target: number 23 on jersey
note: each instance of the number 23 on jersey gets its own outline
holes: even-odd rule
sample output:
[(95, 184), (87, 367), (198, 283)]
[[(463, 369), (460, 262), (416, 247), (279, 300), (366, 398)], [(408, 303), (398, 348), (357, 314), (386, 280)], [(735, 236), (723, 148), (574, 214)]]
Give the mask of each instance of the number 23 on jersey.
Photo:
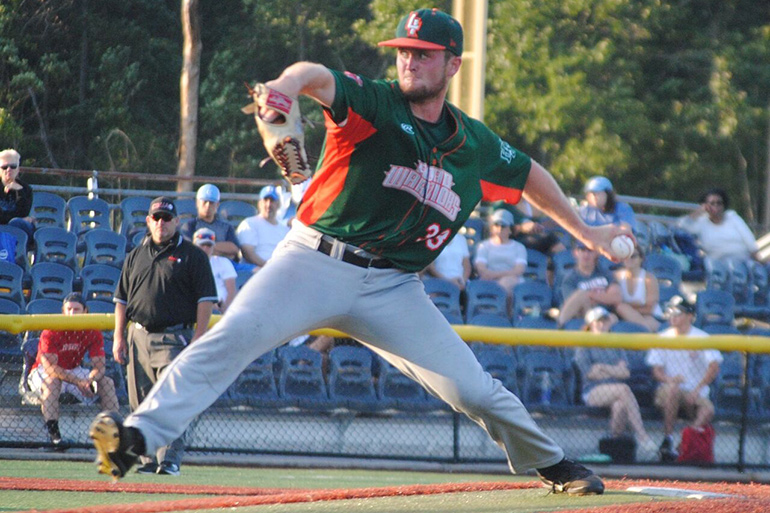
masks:
[(440, 226), (438, 223), (434, 223), (429, 225), (426, 231), (426, 235), (417, 239), (418, 242), (423, 241), (425, 242), (427, 248), (433, 251), (438, 250), (444, 244), (451, 234), (450, 229), (445, 229), (442, 231)]

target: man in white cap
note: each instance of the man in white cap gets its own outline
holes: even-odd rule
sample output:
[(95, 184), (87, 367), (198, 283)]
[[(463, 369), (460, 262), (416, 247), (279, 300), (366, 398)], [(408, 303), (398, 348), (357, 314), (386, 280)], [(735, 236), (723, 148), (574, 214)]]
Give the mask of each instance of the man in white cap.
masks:
[(237, 259), (240, 248), (239, 240), (233, 227), (228, 223), (218, 218), (217, 212), (220, 204), (220, 191), (214, 184), (205, 184), (198, 189), (196, 196), (197, 217), (186, 222), (180, 230), (185, 239), (192, 241), (194, 232), (201, 228), (208, 228), (216, 234), (216, 242), (213, 249), (215, 255), (222, 256), (232, 260)]
[(240, 224), (237, 230), (237, 234), (241, 243), (241, 248), (244, 260), (249, 263), (255, 265), (258, 269), (264, 266), (270, 258), (278, 244), (282, 241), (290, 229), (278, 221), (277, 214), (280, 204), (280, 196), (275, 186), (269, 185), (262, 188), (259, 195), (258, 208), (258, 215), (244, 219)]
[(224, 313), (237, 292), (236, 281), (237, 273), (231, 261), (224, 257), (213, 254), (214, 248), (216, 241), (216, 234), (210, 228), (200, 228), (193, 234), (193, 243), (204, 251), (208, 256), (215, 282), (219, 300), (217, 306), (220, 313)]

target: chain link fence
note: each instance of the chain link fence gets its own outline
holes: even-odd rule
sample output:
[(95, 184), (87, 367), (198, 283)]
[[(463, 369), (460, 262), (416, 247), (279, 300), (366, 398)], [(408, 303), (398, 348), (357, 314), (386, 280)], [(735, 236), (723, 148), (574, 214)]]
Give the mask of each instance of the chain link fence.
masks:
[[(399, 459), (444, 462), (504, 462), (504, 455), (481, 428), (432, 397), (364, 347), (340, 340), (325, 355), (304, 345), (282, 347), (252, 363), (220, 399), (197, 419), (186, 435), (189, 451)], [(600, 356), (605, 351), (610, 361), (620, 355), (629, 371), (618, 393), (616, 386), (604, 390), (614, 396), (602, 396), (598, 385), (590, 402), (604, 406), (587, 406), (583, 384), (591, 375), (590, 367), (580, 364), (579, 354), (588, 334), (544, 332), (538, 335), (564, 347), (470, 343), (485, 368), (520, 397), (542, 429), (563, 447), (568, 456), (589, 462), (658, 463), (666, 429), (662, 410), (656, 404), (657, 385), (647, 364), (647, 350), (610, 348), (582, 348)], [(751, 353), (741, 346), (741, 351), (721, 351), (720, 371), (703, 400), (705, 405), (713, 404), (713, 463), (694, 461), (688, 462), (739, 468), (770, 468), (770, 355)], [(24, 375), (31, 373), (38, 331), (22, 331), (17, 335), (3, 331), (0, 347), (0, 447), (52, 448), (36, 388)], [(97, 398), (87, 398), (83, 404), (71, 388), (59, 396), (59, 421), (62, 437), (75, 447), (89, 447), (88, 424), (101, 407)], [(692, 421), (684, 418), (684, 408), (674, 424), (671, 449), (693, 453), (683, 445), (708, 441), (710, 434), (700, 431), (683, 436)], [(109, 331), (105, 331), (107, 375), (113, 380), (122, 414), (128, 414), (124, 369), (111, 359)], [(525, 332), (531, 340), (533, 331), (486, 328), (499, 339), (520, 340)], [(104, 328), (104, 316), (80, 315), (82, 327)], [(729, 344), (735, 337), (711, 337), (703, 348)], [(636, 411), (651, 442), (644, 443), (633, 419)], [(0, 326), (7, 329), (19, 320), (14, 316), (0, 316)], [(761, 349), (768, 339), (753, 337), (751, 345)], [(677, 354), (693, 355), (702, 349), (690, 347)], [(86, 350), (84, 367), (90, 368), (89, 354)], [(39, 326), (48, 316), (35, 316)]]

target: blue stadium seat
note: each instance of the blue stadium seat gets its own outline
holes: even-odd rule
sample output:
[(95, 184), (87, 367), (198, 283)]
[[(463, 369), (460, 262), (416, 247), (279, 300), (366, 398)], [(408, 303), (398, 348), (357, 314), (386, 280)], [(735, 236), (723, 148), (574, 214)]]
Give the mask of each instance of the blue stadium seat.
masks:
[(92, 299), (90, 300), (86, 300), (86, 303), (89, 313), (112, 314), (115, 310), (115, 304), (112, 302), (99, 299)]
[(426, 392), (421, 385), (403, 373), (384, 359), (380, 357), (380, 369), (377, 381), (377, 392), (381, 406), (386, 409), (396, 409), (404, 411), (410, 411), (423, 412), (446, 408), (445, 403), (433, 397)]
[(34, 191), (31, 209), (29, 215), (34, 218), (38, 228), (49, 226), (60, 228), (66, 228), (65, 222), (66, 210), (66, 202), (63, 198), (56, 194), (42, 191)]
[(82, 281), (82, 291), (83, 297), (87, 300), (92, 300), (96, 299), (111, 302), (120, 279), (121, 273), (121, 269), (105, 264), (92, 264), (83, 267), (80, 273), (80, 277)]
[(329, 353), (328, 389), (330, 401), (336, 406), (348, 408), (352, 410), (369, 412), (381, 409), (382, 405), (378, 402), (372, 374), (373, 354), (369, 348), (343, 345), (332, 348)]
[(573, 318), (566, 322), (562, 327), (563, 330), (568, 331), (577, 331), (582, 330), (585, 324), (583, 318)]
[(734, 318), (734, 311), (735, 301), (732, 295), (728, 291), (716, 289), (707, 289), (697, 293), (696, 308), (696, 325), (702, 328), (710, 324), (715, 324), (732, 325)]
[(710, 258), (704, 259), (706, 287), (711, 290), (719, 290), (731, 292), (730, 273), (729, 267), (726, 262)]
[(610, 330), (611, 332), (626, 333), (649, 333), (650, 331), (647, 327), (639, 324), (627, 321), (621, 320), (613, 325)]
[(100, 228), (111, 230), (111, 206), (105, 201), (98, 198), (90, 198), (86, 196), (76, 196), (71, 198), (67, 202), (67, 209), (69, 216), (69, 231), (79, 236), (88, 231), (93, 229)]
[(767, 267), (763, 264), (749, 259), (746, 264), (749, 273), (751, 293), (751, 305), (742, 305), (740, 312), (736, 312), (736, 315), (742, 315), (753, 319), (762, 320), (767, 320), (770, 316), (770, 302), (768, 298), (770, 290)]
[(482, 368), (494, 378), (499, 380), (508, 390), (518, 395), (519, 391), (517, 380), (517, 363), (515, 353), (511, 347), (495, 344), (473, 343), (471, 347)]
[(74, 271), (78, 269), (77, 254), (77, 237), (76, 235), (61, 228), (55, 227), (44, 227), (36, 230), (34, 236), (36, 246), (33, 266), (45, 262), (53, 262), (62, 264), (68, 266)]
[(280, 363), (279, 384), (279, 395), (297, 406), (312, 409), (326, 409), (330, 404), (322, 367), (322, 354), (306, 346), (284, 346), (278, 353)]
[(65, 296), (72, 292), (75, 275), (73, 270), (67, 266), (56, 262), (40, 262), (32, 266), (30, 273), (32, 280), (32, 285), (30, 295), (30, 300), (42, 298), (47, 298), (57, 300), (61, 303)]
[(523, 279), (531, 281), (539, 281), (547, 284), (548, 257), (544, 254), (536, 250), (527, 247), (527, 266), (523, 274)]
[(551, 288), (546, 282), (540, 281), (525, 281), (516, 285), (513, 290), (513, 311), (512, 318), (514, 323), (525, 317), (541, 317), (551, 308), (553, 297)]
[(17, 303), (9, 299), (5, 298), (0, 298), (0, 315), (17, 315), (22, 313), (21, 306)]
[(254, 274), (251, 269), (238, 269), (236, 279), (236, 287), (239, 291), (245, 284)]
[(735, 300), (735, 309), (736, 315), (743, 315), (743, 310), (753, 305), (753, 292), (750, 272), (746, 260), (730, 259), (726, 261), (730, 276), (730, 290)]
[(642, 251), (646, 254), (650, 253), (651, 247), (651, 235), (650, 230), (646, 222), (637, 218), (636, 221), (636, 226), (633, 232), (636, 239), (637, 245)]
[(469, 319), (480, 313), (493, 313), (500, 314), (507, 317), (507, 293), (499, 284), (493, 281), (476, 279), (478, 280), (469, 280), (466, 285), (466, 294), (467, 298), (466, 311), (466, 319)]
[(511, 323), (507, 316), (497, 313), (479, 313), (469, 319), (466, 324), (471, 325), (494, 327), (508, 328), (512, 327)]
[(528, 408), (543, 409), (549, 409), (555, 407), (565, 407), (569, 405), (574, 393), (574, 389), (569, 382), (574, 376), (571, 365), (567, 363), (558, 351), (531, 350), (520, 356), (520, 365), (523, 371), (523, 383), (520, 397)]
[(146, 217), (150, 208), (151, 198), (140, 196), (131, 196), (123, 199), (119, 205), (119, 210), (121, 214), (121, 219), (120, 226), (118, 233), (122, 235), (128, 240), (138, 231), (146, 231)]
[(659, 285), (659, 302), (662, 304), (668, 301), (675, 295), (680, 295), (680, 287), (682, 280), (682, 268), (679, 262), (672, 256), (661, 253), (653, 253), (646, 256), (643, 265), (645, 269), (655, 275)]
[(430, 277), (423, 280), (423, 284), (426, 292), (436, 306), (443, 312), (448, 312), (452, 314), (461, 315), (460, 289), (456, 284), (447, 280), (433, 277)]
[(218, 211), (221, 219), (232, 225), (234, 229), (237, 229), (240, 222), (249, 217), (257, 215), (257, 210), (255, 206), (244, 201), (236, 200), (228, 200), (220, 203)]
[(279, 396), (275, 373), (276, 351), (272, 350), (264, 354), (248, 365), (227, 391), (226, 398), (234, 405), (245, 405), (260, 408), (271, 408), (285, 406), (286, 402)]
[(447, 311), (442, 310), (441, 313), (451, 325), (460, 325), (464, 324), (464, 320), (461, 314), (454, 313)]
[(62, 301), (60, 300), (48, 298), (38, 298), (30, 301), (26, 306), (25, 310), (27, 314), (62, 314)]
[(558, 323), (554, 320), (541, 317), (524, 317), (514, 322), (514, 327), (522, 329), (535, 329), (554, 330), (558, 329)]
[(564, 299), (561, 294), (561, 285), (565, 275), (575, 266), (575, 260), (571, 250), (565, 249), (555, 254), (551, 257), (554, 268), (553, 291), (554, 305), (561, 305)]
[(21, 307), (25, 307), (25, 298), (23, 292), (23, 282), (24, 272), (22, 268), (12, 263), (0, 260), (0, 298), (4, 298), (13, 301)]
[[(744, 354), (736, 351), (722, 353), (723, 361), (720, 365), (720, 371), (714, 383), (712, 393), (717, 416), (722, 418), (729, 417), (734, 418), (742, 414), (744, 388), (747, 384), (745, 372), (747, 362)], [(748, 367), (748, 414), (754, 416), (759, 415), (762, 408), (762, 392), (760, 387), (752, 384), (752, 369)]]
[(121, 269), (126, 255), (126, 249), (127, 241), (125, 236), (110, 230), (100, 229), (94, 229), (85, 233), (83, 237), (86, 246), (84, 255), (83, 266), (87, 266), (93, 264), (106, 264)]
[(178, 215), (180, 219), (180, 226), (190, 219), (194, 219), (197, 215), (197, 209), (196, 202), (195, 198), (182, 198), (180, 199), (175, 199), (174, 202), (177, 209)]
[(707, 324), (702, 327), (703, 331), (711, 335), (742, 335), (742, 333), (735, 327), (731, 325), (721, 324)]

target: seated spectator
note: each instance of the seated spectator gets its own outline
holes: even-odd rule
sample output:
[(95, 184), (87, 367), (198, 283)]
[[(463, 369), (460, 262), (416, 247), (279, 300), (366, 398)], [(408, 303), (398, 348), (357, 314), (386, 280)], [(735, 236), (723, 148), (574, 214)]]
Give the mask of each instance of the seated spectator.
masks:
[(231, 261), (226, 258), (213, 254), (214, 248), (216, 241), (216, 236), (214, 232), (207, 228), (199, 228), (194, 234), (193, 239), (193, 243), (204, 251), (208, 256), (215, 282), (218, 296), (218, 302), (216, 307), (221, 314), (225, 312), (237, 293), (236, 282), (237, 273)]
[(513, 239), (521, 243), (526, 247), (547, 255), (557, 253), (566, 249), (555, 232), (547, 227), (547, 224), (553, 224), (551, 220), (537, 217), (534, 212), (532, 206), (522, 199), (517, 205), (511, 206), (501, 202), (495, 204), (495, 208), (503, 208), (510, 211), (513, 215), (513, 228), (512, 226)]
[(597, 265), (599, 254), (590, 249), (580, 242), (576, 242), (573, 248), (573, 253), (576, 262), (574, 267), (564, 276), (561, 286), (561, 293), (564, 300), (559, 312), (558, 323), (560, 327), (573, 318), (582, 318), (591, 309), (597, 306), (603, 306), (611, 311), (621, 302), (622, 297), (620, 288), (612, 274), (601, 270)]
[(32, 206), (33, 192), (29, 185), (18, 179), (20, 160), (20, 155), (15, 149), (7, 149), (0, 152), (0, 177), (3, 187), (0, 191), (0, 224), (7, 224), (15, 226), (25, 231), (31, 242), (35, 229), (33, 220), (29, 215)]
[(700, 206), (689, 214), (680, 218), (678, 222), (678, 226), (697, 237), (701, 248), (710, 259), (723, 259), (732, 258), (741, 260), (758, 259), (758, 245), (750, 229), (738, 214), (733, 210), (729, 210), (729, 198), (723, 189), (715, 188), (707, 191), (699, 200)]
[(466, 238), (462, 235), (458, 234), (446, 245), (439, 255), (425, 270), (428, 275), (455, 283), (461, 290), (465, 290), (465, 285), (470, 277), (472, 268), (471, 267), (470, 254)]
[(596, 176), (586, 182), (584, 189), (586, 203), (579, 208), (579, 214), (586, 223), (592, 226), (597, 226), (609, 224), (627, 224), (633, 229), (637, 228), (634, 212), (630, 205), (618, 201), (611, 182), (606, 177)]
[(214, 255), (225, 257), (232, 260), (237, 260), (240, 249), (239, 240), (232, 225), (220, 219), (217, 214), (220, 202), (220, 191), (214, 184), (205, 184), (198, 189), (196, 196), (197, 217), (184, 223), (179, 231), (188, 240), (192, 241), (194, 233), (201, 228), (208, 228), (216, 234), (216, 242), (213, 249)]
[(615, 307), (615, 311), (621, 319), (645, 326), (652, 332), (656, 332), (661, 325), (657, 318), (662, 318), (663, 313), (659, 303), (660, 298), (657, 278), (651, 273), (642, 268), (644, 256), (642, 249), (637, 246), (632, 254), (615, 273), (615, 277), (620, 287), (623, 301)]
[[(610, 409), (610, 432), (612, 437), (621, 437), (629, 426), (633, 432), (640, 446), (644, 451), (653, 454), (657, 451), (657, 447), (644, 428), (638, 403), (631, 389), (625, 382), (631, 376), (625, 352), (621, 349), (577, 347), (574, 359), (582, 377), (582, 398), (586, 405), (596, 407), (606, 407)], [(617, 323), (617, 318), (603, 307), (597, 306), (589, 311), (585, 317), (586, 329), (593, 333), (608, 333), (613, 324)]]
[(481, 242), (477, 247), (474, 264), (479, 278), (485, 280), (497, 281), (507, 292), (510, 299), (514, 287), (520, 282), (527, 265), (527, 251), (523, 244), (511, 239), (511, 232), (513, 224), (513, 216), (510, 211), (503, 209), (498, 209), (490, 217), (490, 237)]
[(241, 242), (241, 249), (245, 262), (253, 265), (256, 271), (265, 265), (272, 255), (276, 247), (284, 238), (290, 229), (278, 221), (277, 214), (280, 204), (280, 197), (275, 186), (269, 185), (262, 188), (259, 195), (258, 208), (258, 214), (243, 220), (238, 227), (237, 233)]
[[(41, 333), (36, 360), (31, 369), (27, 380), (31, 393), (39, 395), (42, 413), (50, 440), (57, 450), (66, 450), (70, 444), (62, 441), (59, 425), (59, 401), (61, 393), (69, 393), (82, 403), (92, 404), (98, 395), (102, 410), (117, 411), (119, 407), (113, 380), (105, 375), (106, 369), (106, 361), (103, 334), (97, 330), (71, 330), (63, 331), (45, 330)], [(80, 293), (71, 293), (63, 300), (62, 313), (69, 316), (87, 313), (86, 302)], [(81, 367), (86, 351), (90, 357), (92, 369)]]
[[(675, 461), (678, 456), (672, 436), (678, 412), (682, 409), (688, 418), (693, 419), (692, 426), (697, 429), (702, 429), (710, 423), (714, 415), (714, 407), (709, 398), (709, 385), (716, 379), (723, 357), (718, 350), (697, 350), (659, 349), (649, 350), (645, 362), (652, 367), (654, 379), (660, 383), (655, 393), (655, 405), (663, 412), (665, 437), (660, 447), (661, 461), (668, 462)], [(660, 337), (707, 337), (708, 334), (692, 325), (695, 317), (695, 305), (680, 296), (675, 296), (667, 303), (665, 312), (672, 327), (661, 332)]]

